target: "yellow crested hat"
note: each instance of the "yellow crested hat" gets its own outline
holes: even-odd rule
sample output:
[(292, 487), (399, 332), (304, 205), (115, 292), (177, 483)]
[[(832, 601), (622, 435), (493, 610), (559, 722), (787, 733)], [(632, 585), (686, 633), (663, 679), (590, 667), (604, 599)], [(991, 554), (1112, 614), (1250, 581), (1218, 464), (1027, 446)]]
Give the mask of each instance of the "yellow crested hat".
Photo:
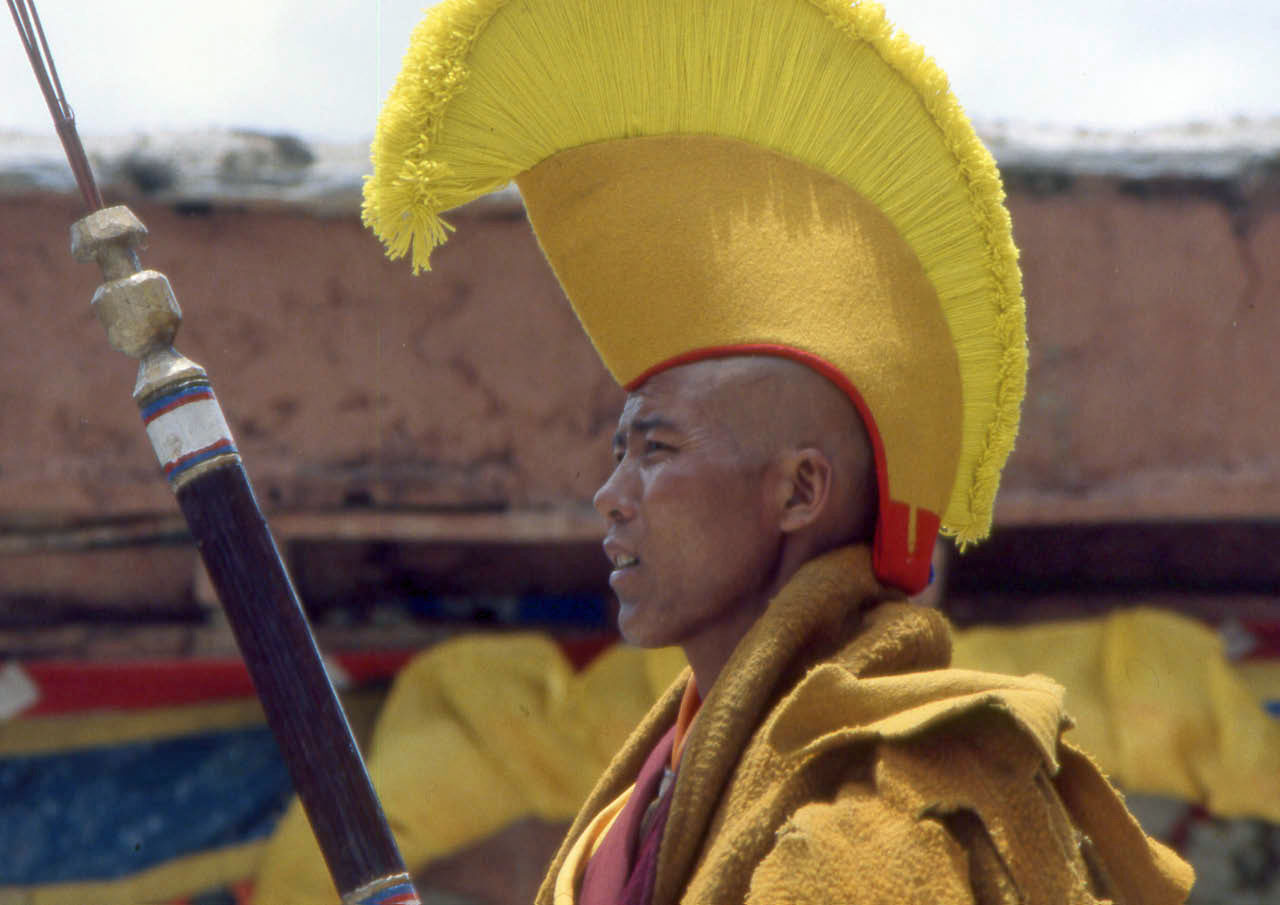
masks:
[(411, 252), (415, 269), (424, 269), (449, 228), (439, 214), (516, 180), (538, 239), (591, 341), (618, 382), (632, 389), (663, 368), (710, 357), (746, 354), (782, 355), (812, 366), (847, 392), (868, 428), (876, 457), (880, 504), (873, 558), (879, 579), (912, 593), (927, 585), (933, 540), (940, 529), (965, 544), (987, 536), (1000, 474), (1016, 435), (1026, 371), (1025, 313), (1016, 253), (998, 171), (932, 60), (889, 24), (877, 3), (800, 0), (445, 0), (420, 23), (378, 124), (363, 217), (395, 258)]

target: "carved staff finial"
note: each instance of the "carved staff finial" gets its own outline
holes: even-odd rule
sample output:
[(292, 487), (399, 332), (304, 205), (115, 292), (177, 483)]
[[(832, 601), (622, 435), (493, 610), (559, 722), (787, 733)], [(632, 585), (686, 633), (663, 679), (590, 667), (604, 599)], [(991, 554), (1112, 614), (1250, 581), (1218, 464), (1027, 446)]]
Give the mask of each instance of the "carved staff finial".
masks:
[(133, 396), (139, 406), (155, 452), (175, 491), (212, 469), (239, 462), (239, 455), (204, 368), (174, 350), (173, 342), (183, 316), (166, 276), (156, 271), (142, 269), (136, 253), (144, 244), (148, 231), (126, 206), (114, 206), (93, 212), (71, 227), (71, 252), (77, 260), (98, 262), (106, 280), (93, 295), (92, 306), (114, 348), (141, 361)]

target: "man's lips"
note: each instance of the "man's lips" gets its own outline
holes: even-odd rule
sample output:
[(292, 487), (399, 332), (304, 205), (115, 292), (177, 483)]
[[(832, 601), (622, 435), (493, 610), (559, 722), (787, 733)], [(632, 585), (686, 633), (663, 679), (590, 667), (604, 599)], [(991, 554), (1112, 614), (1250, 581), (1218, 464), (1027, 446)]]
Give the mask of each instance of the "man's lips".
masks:
[(603, 545), (605, 555), (616, 570), (631, 568), (639, 564), (639, 560), (635, 553), (620, 543), (612, 539), (606, 539)]

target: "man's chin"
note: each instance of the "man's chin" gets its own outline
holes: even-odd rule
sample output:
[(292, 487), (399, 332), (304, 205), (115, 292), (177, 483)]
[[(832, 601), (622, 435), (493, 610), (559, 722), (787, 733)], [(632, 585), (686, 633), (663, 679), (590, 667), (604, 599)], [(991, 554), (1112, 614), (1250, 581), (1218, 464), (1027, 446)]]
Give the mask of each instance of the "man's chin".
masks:
[(619, 632), (625, 642), (630, 645), (645, 648), (656, 648), (668, 646), (674, 642), (662, 635), (659, 627), (646, 624), (644, 619), (641, 605), (637, 603), (628, 603), (620, 599), (617, 622)]

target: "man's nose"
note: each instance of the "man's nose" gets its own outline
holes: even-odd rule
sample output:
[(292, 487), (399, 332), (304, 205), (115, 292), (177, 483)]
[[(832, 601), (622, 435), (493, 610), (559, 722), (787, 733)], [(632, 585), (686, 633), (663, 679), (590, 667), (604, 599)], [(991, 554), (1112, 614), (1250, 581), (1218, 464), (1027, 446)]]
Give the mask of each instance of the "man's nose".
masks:
[(625, 522), (635, 515), (633, 494), (627, 489), (629, 482), (626, 469), (623, 464), (619, 464), (602, 486), (598, 489), (593, 498), (593, 506), (608, 522)]

